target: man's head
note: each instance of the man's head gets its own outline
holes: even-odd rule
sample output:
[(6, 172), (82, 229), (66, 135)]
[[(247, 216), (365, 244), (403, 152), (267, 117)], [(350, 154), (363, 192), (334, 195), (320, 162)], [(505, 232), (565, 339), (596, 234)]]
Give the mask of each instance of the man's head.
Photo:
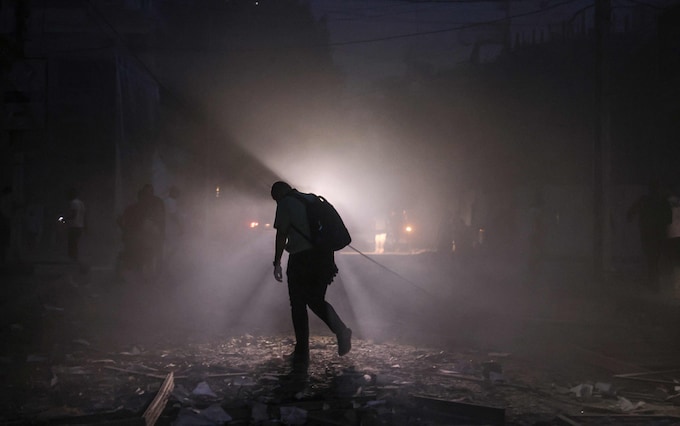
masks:
[(271, 195), (273, 199), (277, 202), (290, 192), (293, 188), (287, 183), (282, 181), (276, 181), (272, 186), (271, 191)]

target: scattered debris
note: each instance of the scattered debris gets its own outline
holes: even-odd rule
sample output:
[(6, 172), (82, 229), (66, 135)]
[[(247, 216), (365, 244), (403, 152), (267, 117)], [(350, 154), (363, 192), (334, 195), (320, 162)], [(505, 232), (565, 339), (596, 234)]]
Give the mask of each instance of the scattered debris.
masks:
[(167, 375), (156, 396), (145, 411), (142, 417), (145, 419), (146, 426), (154, 426), (166, 405), (166, 404), (171, 393), (174, 388), (174, 377), (172, 372)]

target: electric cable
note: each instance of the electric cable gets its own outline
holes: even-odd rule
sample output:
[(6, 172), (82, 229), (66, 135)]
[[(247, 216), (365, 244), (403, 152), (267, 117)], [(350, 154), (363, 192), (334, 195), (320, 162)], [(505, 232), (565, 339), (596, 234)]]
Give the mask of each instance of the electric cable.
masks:
[(517, 18), (524, 17), (546, 12), (553, 9), (579, 1), (580, 0), (567, 0), (548, 7), (491, 20), (476, 22), (469, 24), (435, 30), (424, 31), (420, 31), (412, 33), (398, 34), (390, 36), (380, 37), (369, 39), (352, 40), (343, 42), (334, 42), (328, 43), (328, 46), (344, 46), (358, 44), (365, 44), (407, 38), (457, 31), (472, 28), (500, 23)]
[(350, 244), (346, 247), (348, 247), (366, 259), (383, 269), (398, 277), (398, 278), (416, 288), (431, 298), (436, 299), (436, 296), (429, 292), (419, 285), (411, 280), (410, 280), (397, 272), (378, 262)]

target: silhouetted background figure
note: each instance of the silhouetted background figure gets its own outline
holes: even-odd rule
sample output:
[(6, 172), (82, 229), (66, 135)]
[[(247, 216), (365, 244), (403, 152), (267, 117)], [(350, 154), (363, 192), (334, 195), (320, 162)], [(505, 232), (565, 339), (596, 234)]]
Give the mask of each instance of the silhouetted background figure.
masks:
[(387, 246), (389, 251), (395, 252), (396, 251), (400, 251), (405, 245), (405, 229), (407, 222), (407, 215), (405, 209), (400, 213), (394, 211), (391, 211), (388, 219), (386, 241)]
[(118, 271), (119, 275), (123, 270), (131, 270), (143, 273), (144, 267), (150, 263), (151, 255), (150, 239), (145, 234), (144, 221), (146, 216), (141, 203), (142, 191), (138, 190), (137, 201), (127, 207), (118, 219), (118, 224), (120, 228), (123, 247), (119, 257)]
[(455, 250), (454, 254), (457, 259), (462, 260), (471, 255), (473, 251), (473, 235), (471, 227), (467, 225), (462, 217), (458, 217), (453, 224), (453, 239), (455, 246)]
[(280, 282), (284, 279), (280, 262), (285, 248), (289, 254), (287, 268), (288, 289), (296, 341), (295, 348), (291, 358), (294, 370), (305, 372), (309, 365), (309, 325), (307, 307), (322, 320), (337, 337), (338, 353), (341, 357), (351, 350), (351, 329), (347, 328), (334, 309), (325, 299), (327, 288), (334, 278), (338, 271), (334, 261), (334, 252), (315, 249), (309, 241), (310, 233), (305, 204), (297, 197), (304, 197), (314, 200), (313, 195), (300, 193), (285, 182), (278, 181), (272, 185), (271, 196), (277, 203), (274, 225), (276, 232), (274, 267), (274, 278)]
[(447, 209), (442, 212), (438, 228), (437, 249), (437, 253), (444, 255), (449, 255), (453, 253), (454, 235), (454, 214), (449, 210)]
[(164, 257), (168, 263), (173, 262), (178, 259), (176, 257), (181, 244), (181, 238), (184, 231), (186, 218), (185, 218), (181, 207), (179, 203), (180, 193), (177, 187), (173, 186), (169, 189), (168, 195), (163, 201), (166, 215), (165, 226), (166, 231), (165, 236), (165, 250)]
[(654, 291), (658, 291), (659, 287), (659, 265), (663, 249), (663, 245), (666, 238), (667, 227), (672, 221), (672, 212), (670, 204), (666, 198), (661, 194), (659, 182), (653, 180), (648, 186), (648, 193), (644, 195), (633, 204), (629, 209), (627, 215), (629, 222), (637, 215), (642, 250), (646, 260), (647, 276), (647, 285), (650, 290)]
[(166, 227), (166, 218), (165, 207), (162, 199), (154, 194), (154, 190), (152, 185), (146, 184), (141, 190), (139, 202), (143, 213), (143, 231), (145, 236), (148, 240), (148, 246), (151, 251), (150, 255), (151, 257), (150, 262), (151, 272), (154, 276), (159, 273), (162, 266)]
[(69, 211), (65, 219), (67, 226), (67, 253), (69, 258), (75, 262), (79, 261), (79, 248), (80, 240), (84, 230), (86, 229), (86, 216), (85, 205), (83, 201), (79, 199), (79, 195), (76, 189), (72, 189), (67, 192), (67, 197), (69, 201)]
[(385, 249), (385, 245), (387, 238), (387, 222), (386, 218), (381, 216), (375, 219), (375, 235), (374, 239), (375, 243), (375, 247), (374, 252), (379, 254), (384, 253)]

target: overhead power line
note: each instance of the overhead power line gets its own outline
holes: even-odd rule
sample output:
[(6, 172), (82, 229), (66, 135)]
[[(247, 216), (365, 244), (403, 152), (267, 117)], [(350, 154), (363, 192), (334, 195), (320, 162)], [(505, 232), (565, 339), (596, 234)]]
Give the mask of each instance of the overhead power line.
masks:
[(451, 32), (478, 27), (496, 24), (512, 19), (535, 15), (573, 3), (580, 0), (568, 0), (548, 7), (535, 10), (492, 20), (482, 21), (464, 25), (435, 30), (421, 31), (411, 33), (399, 34), (388, 36), (366, 39), (353, 40), (341, 42), (331, 42), (328, 46), (343, 46), (359, 44), (366, 44), (400, 39), (411, 38), (435, 34)]
[(665, 10), (669, 7), (660, 6), (651, 4), (643, 1), (637, 0), (625, 0), (636, 5), (644, 6), (647, 7), (658, 10)]

